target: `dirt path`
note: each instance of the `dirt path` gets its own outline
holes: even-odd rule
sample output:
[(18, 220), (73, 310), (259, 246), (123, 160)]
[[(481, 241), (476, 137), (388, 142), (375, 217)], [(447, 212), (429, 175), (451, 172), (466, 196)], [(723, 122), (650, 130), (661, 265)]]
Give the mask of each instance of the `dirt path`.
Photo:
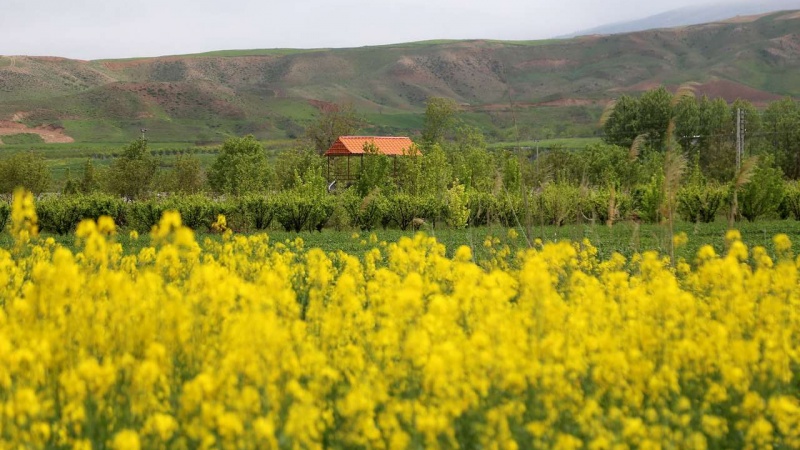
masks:
[(45, 143), (70, 143), (74, 142), (74, 139), (64, 133), (64, 129), (51, 126), (43, 126), (32, 128), (17, 122), (0, 120), (0, 140), (2, 136), (27, 133), (33, 134), (37, 134), (43, 139)]

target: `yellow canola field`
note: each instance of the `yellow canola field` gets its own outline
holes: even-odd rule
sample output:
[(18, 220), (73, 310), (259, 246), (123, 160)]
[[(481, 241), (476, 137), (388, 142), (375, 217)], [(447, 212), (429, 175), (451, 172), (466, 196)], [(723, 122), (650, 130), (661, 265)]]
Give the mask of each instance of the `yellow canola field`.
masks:
[(514, 255), (499, 250), (493, 260), (476, 265), (467, 246), (448, 259), (440, 242), (420, 234), (391, 244), (377, 243), (362, 256), (303, 249), (302, 242), (271, 243), (266, 235), (240, 236), (226, 233), (221, 241), (198, 243), (176, 214), (166, 214), (149, 238), (153, 245), (127, 257), (113, 239), (114, 225), (109, 218), (83, 222), (77, 229), (78, 253), (36, 236), (36, 220), (31, 196), (17, 193), (12, 214), (13, 247), (0, 251), (0, 448), (364, 448), (613, 449), (800, 448), (800, 402), (798, 398), (798, 341), (800, 322), (798, 267), (787, 236), (777, 235), (775, 261), (761, 248), (747, 249), (732, 231), (724, 256), (704, 246), (691, 266), (682, 262), (675, 267), (656, 253), (599, 260), (589, 242), (544, 244)]

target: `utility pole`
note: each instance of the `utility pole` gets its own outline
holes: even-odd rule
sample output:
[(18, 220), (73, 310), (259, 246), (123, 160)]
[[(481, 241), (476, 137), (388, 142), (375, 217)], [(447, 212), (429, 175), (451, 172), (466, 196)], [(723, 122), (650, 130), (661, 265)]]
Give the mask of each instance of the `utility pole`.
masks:
[(736, 135), (736, 167), (737, 173), (740, 169), (744, 153), (745, 129), (745, 123), (741, 108), (737, 108), (737, 115), (736, 124), (737, 128)]

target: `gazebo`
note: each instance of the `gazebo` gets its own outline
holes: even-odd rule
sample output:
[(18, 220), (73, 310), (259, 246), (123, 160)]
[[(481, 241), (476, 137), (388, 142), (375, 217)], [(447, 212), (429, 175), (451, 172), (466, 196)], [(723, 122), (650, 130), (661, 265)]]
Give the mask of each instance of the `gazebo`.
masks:
[[(359, 160), (359, 169), (363, 167), (365, 155), (370, 156), (367, 150), (371, 147), (379, 154), (395, 158), (399, 156), (417, 155), (421, 154), (409, 137), (370, 136), (340, 136), (324, 154), (327, 158), (328, 181), (352, 182), (356, 180), (359, 171), (351, 171), (351, 159), (356, 156)], [(341, 163), (341, 158), (345, 158), (346, 164)], [(396, 170), (396, 159), (394, 165)]]

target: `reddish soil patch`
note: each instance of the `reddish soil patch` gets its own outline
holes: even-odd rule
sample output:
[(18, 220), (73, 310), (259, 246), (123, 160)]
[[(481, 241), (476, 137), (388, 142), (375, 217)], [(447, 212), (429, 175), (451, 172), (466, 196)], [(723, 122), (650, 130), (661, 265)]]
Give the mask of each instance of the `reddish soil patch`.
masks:
[(753, 88), (742, 84), (727, 80), (714, 80), (697, 86), (695, 92), (698, 97), (705, 95), (711, 98), (720, 97), (730, 102), (740, 99), (746, 100), (757, 105), (762, 105), (773, 101), (780, 100), (782, 97), (778, 95)]
[(59, 127), (51, 126), (41, 126), (32, 128), (20, 123), (9, 121), (0, 121), (0, 136), (9, 135), (29, 133), (30, 134), (38, 134), (47, 143), (69, 143), (74, 142), (74, 139), (64, 133), (64, 129)]

